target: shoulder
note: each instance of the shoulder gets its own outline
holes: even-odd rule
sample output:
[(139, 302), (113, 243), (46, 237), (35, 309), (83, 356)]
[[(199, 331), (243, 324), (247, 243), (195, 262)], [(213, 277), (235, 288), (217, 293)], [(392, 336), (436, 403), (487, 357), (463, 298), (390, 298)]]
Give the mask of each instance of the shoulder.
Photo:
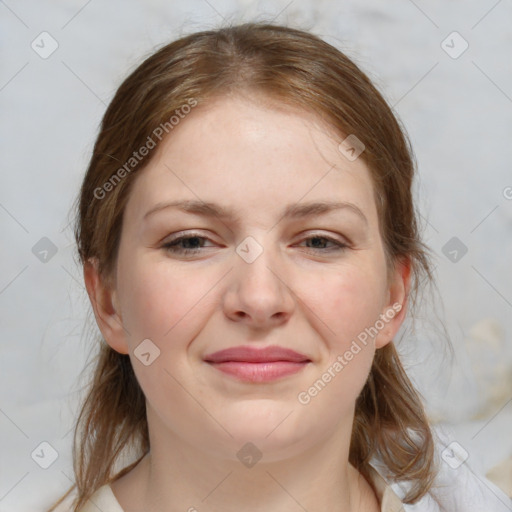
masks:
[[(435, 441), (435, 453), (438, 470), (432, 487), (426, 495), (413, 505), (403, 505), (403, 511), (426, 512), (480, 512), (484, 510), (488, 512), (510, 512), (512, 508), (512, 500), (501, 490), (484, 476), (471, 467), (468, 460), (454, 460), (459, 456), (452, 448), (454, 439), (448, 430), (437, 427), (433, 429)], [(385, 481), (383, 489), (390, 487), (399, 499), (403, 500), (409, 488), (406, 483), (396, 483), (385, 466), (376, 459), (371, 463)]]

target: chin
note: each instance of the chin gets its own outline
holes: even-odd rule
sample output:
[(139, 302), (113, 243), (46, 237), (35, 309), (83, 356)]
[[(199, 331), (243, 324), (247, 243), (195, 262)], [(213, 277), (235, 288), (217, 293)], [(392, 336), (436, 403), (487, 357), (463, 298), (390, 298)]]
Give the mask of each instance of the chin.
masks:
[(266, 400), (250, 400), (244, 406), (224, 411), (222, 423), (232, 436), (235, 446), (242, 446), (248, 442), (253, 442), (261, 451), (278, 453), (311, 438), (314, 431), (318, 429), (318, 425), (310, 424), (313, 420), (310, 415), (309, 423), (307, 417), (299, 416), (300, 409), (293, 405), (286, 406), (281, 402)]

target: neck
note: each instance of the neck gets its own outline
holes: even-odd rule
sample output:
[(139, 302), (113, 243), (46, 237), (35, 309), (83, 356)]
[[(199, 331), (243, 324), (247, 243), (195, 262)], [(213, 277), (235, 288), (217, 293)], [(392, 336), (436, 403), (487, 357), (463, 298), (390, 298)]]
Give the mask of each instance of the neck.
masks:
[(233, 512), (241, 510), (248, 512), (296, 512), (304, 509), (309, 512), (332, 511), (354, 512), (378, 510), (378, 504), (370, 486), (359, 473), (348, 461), (348, 443), (342, 442), (348, 436), (336, 435), (294, 456), (266, 462), (264, 457), (252, 467), (246, 467), (237, 459), (225, 459), (205, 453), (166, 432), (162, 437), (150, 428), (150, 440), (153, 448), (135, 468), (112, 486), (114, 492), (125, 512), (138, 510), (167, 511), (172, 504), (172, 509), (192, 512), (206, 511), (213, 512)]

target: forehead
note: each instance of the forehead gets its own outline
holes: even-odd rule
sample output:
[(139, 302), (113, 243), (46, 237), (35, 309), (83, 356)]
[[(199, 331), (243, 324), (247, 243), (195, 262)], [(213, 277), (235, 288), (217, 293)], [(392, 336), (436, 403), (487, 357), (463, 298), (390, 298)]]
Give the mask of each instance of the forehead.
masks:
[(283, 205), (305, 201), (349, 201), (358, 205), (370, 217), (376, 213), (371, 176), (362, 157), (350, 162), (338, 148), (343, 138), (317, 116), (306, 111), (255, 98), (241, 97), (223, 97), (198, 107), (184, 118), (162, 142), (150, 162), (137, 177), (127, 206), (128, 214), (135, 220), (157, 203), (179, 199), (192, 199), (223, 204), (255, 219), (271, 213), (281, 211)]

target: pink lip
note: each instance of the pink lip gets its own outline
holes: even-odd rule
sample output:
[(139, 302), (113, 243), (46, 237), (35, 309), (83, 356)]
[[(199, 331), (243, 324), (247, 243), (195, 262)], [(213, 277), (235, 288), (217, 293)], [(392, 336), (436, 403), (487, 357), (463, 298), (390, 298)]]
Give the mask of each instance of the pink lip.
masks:
[(257, 382), (265, 382), (278, 379), (298, 372), (306, 366), (310, 361), (308, 357), (292, 350), (276, 346), (272, 346), (261, 349), (257, 349), (253, 347), (241, 346), (227, 349), (226, 349), (207, 355), (204, 360), (219, 370), (225, 373), (246, 381)]

